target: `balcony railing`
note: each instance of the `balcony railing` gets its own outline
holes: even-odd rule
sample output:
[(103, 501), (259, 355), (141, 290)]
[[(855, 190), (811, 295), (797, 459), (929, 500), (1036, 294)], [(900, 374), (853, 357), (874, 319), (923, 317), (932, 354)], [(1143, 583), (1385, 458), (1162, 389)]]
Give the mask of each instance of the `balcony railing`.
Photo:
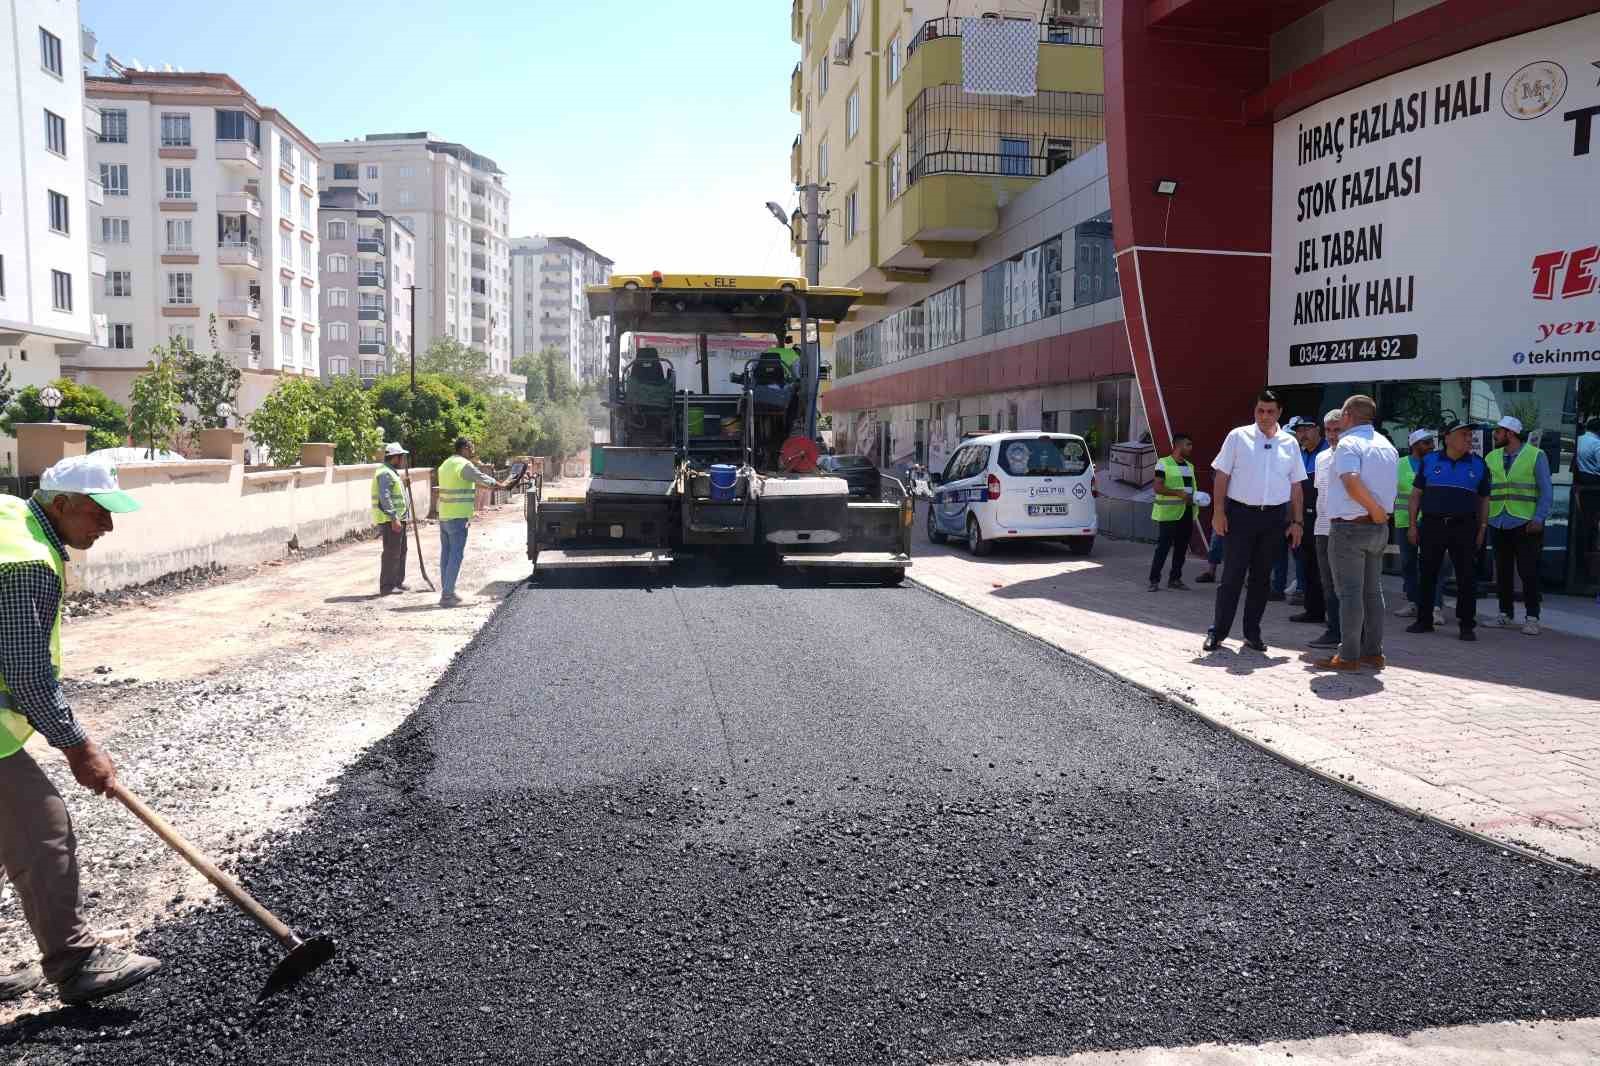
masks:
[(226, 298), (219, 300), (218, 306), (219, 312), (223, 318), (232, 319), (245, 319), (259, 321), (261, 316), (261, 307), (259, 298)]
[(248, 167), (259, 169), (261, 165), (260, 151), (252, 142), (241, 139), (225, 139), (219, 138), (216, 143), (216, 155), (219, 160), (226, 163), (243, 164)]
[(358, 343), (358, 354), (363, 355), (382, 355), (386, 354), (386, 345), (382, 342), (362, 341)]
[(385, 321), (386, 317), (384, 308), (371, 306), (362, 306), (358, 308), (358, 319), (365, 321)]
[(377, 288), (386, 288), (386, 274), (379, 272), (363, 272), (358, 273), (358, 287)]
[(386, 255), (386, 249), (385, 242), (380, 238), (359, 237), (356, 242), (358, 253)]
[(800, 64), (796, 64), (791, 74), (790, 93), (791, 112), (798, 113), (802, 111), (803, 90), (802, 69)]
[[(1039, 42), (1044, 44), (1073, 45), (1103, 47), (1103, 27), (1095, 24), (1084, 25), (1060, 22), (1041, 22), (1036, 24)], [(927, 20), (906, 47), (908, 57), (926, 42), (942, 38), (961, 37), (962, 17), (949, 16)]]
[(951, 173), (1004, 177), (1037, 178), (1045, 176), (1104, 141), (1104, 96), (1097, 93), (1042, 91), (1030, 98), (974, 97), (963, 92), (959, 84), (932, 86), (918, 95), (907, 111), (907, 187), (930, 175)]
[(262, 264), (259, 245), (252, 241), (218, 241), (218, 261), (220, 265), (240, 267), (251, 269), (259, 269)]

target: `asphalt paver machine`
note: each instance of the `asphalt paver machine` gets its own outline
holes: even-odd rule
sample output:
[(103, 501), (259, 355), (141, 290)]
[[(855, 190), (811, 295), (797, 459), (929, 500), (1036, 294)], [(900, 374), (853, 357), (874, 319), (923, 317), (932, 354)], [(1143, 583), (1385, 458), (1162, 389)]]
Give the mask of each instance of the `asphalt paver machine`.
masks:
[[(820, 324), (841, 322), (861, 295), (858, 290), (818, 287), (796, 278), (655, 274), (618, 275), (586, 292), (589, 315), (610, 318), (607, 395), (609, 440), (591, 448), (591, 478), (582, 498), (562, 498), (540, 485), (526, 499), (529, 553), (535, 577), (551, 569), (615, 567), (667, 568), (680, 554), (742, 553), (824, 577), (898, 583), (911, 563), (912, 502), (892, 477), (881, 500), (851, 500), (845, 480), (817, 472), (817, 414), (821, 383)], [(713, 357), (715, 337), (764, 338), (769, 347), (750, 358)], [(622, 338), (682, 337), (673, 359), (654, 346), (636, 344), (624, 363)], [(787, 337), (804, 339), (786, 348)]]

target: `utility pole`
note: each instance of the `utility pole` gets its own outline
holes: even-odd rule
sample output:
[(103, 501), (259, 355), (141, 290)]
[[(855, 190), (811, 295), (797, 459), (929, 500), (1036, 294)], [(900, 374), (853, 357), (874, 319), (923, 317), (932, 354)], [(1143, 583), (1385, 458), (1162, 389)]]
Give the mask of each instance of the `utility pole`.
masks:
[(410, 390), (414, 397), (416, 391), (416, 364), (415, 350), (418, 340), (416, 326), (416, 295), (420, 287), (414, 284), (406, 287), (410, 295), (410, 341), (408, 347), (410, 359)]
[(805, 272), (808, 283), (812, 285), (820, 284), (821, 250), (823, 244), (826, 213), (820, 211), (819, 200), (821, 193), (831, 191), (832, 186), (828, 184), (809, 183), (796, 188), (804, 196), (805, 246)]

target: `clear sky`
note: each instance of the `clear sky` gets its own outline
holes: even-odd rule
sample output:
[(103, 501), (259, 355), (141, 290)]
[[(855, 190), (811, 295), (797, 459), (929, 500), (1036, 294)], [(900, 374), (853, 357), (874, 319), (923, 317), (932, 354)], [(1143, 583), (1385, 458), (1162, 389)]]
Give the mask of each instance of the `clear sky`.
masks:
[(265, 106), (276, 107), (318, 142), (372, 133), (425, 130), (493, 158), (507, 174), (513, 236), (537, 234), (575, 236), (616, 261), (617, 269), (798, 274), (783, 231), (762, 205), (769, 199), (795, 206), (787, 159), (798, 120), (788, 109), (788, 79), (799, 52), (790, 39), (787, 0), (368, 0), (160, 0), (81, 0), (81, 21), (98, 35), (100, 50), (124, 63), (231, 74)]

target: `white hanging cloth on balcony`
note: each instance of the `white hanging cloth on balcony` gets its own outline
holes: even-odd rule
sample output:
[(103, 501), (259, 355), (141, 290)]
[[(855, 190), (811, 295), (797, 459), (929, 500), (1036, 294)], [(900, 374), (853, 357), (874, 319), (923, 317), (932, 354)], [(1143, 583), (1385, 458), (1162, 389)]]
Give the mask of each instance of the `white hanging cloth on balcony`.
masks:
[(1038, 87), (1038, 25), (1031, 20), (967, 17), (961, 23), (962, 47), (963, 90), (970, 93), (1026, 97), (1037, 96)]

